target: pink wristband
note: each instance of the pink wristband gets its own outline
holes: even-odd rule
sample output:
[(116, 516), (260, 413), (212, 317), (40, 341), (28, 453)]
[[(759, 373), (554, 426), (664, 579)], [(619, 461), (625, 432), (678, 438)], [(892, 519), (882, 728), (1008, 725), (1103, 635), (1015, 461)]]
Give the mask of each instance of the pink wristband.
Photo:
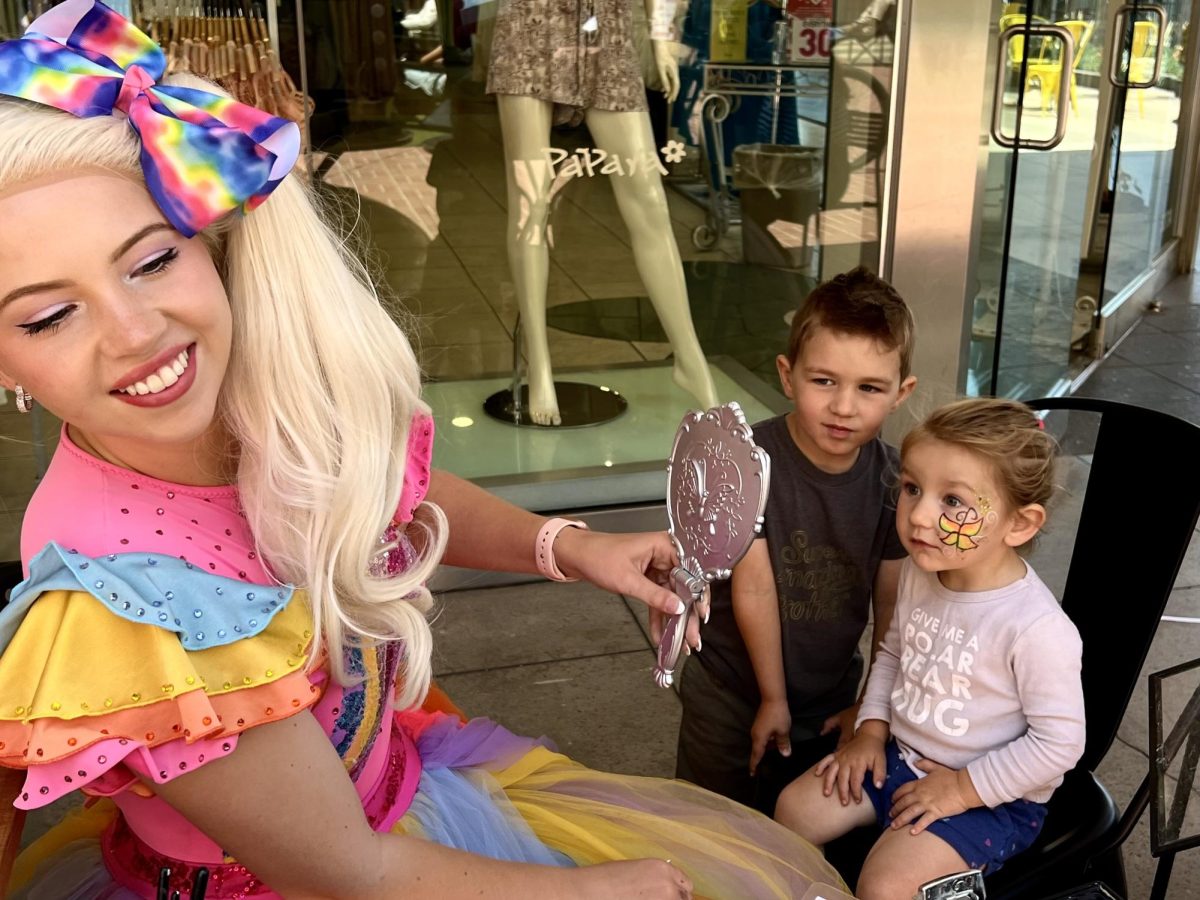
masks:
[(547, 579), (560, 582), (575, 582), (578, 578), (569, 578), (563, 574), (556, 564), (553, 547), (555, 541), (560, 531), (567, 527), (574, 527), (587, 530), (587, 525), (581, 521), (564, 519), (556, 517), (548, 520), (544, 523), (538, 534), (535, 544), (535, 560), (539, 572)]

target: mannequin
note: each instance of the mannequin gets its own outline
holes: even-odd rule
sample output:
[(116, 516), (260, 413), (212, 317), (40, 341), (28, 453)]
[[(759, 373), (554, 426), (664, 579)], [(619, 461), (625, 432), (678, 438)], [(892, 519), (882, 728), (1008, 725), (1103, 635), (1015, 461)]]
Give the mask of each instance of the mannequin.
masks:
[[(616, 8), (628, 0), (612, 0), (611, 16), (584, 15), (579, 47), (560, 48), (547, 61), (557, 85), (550, 89), (536, 83), (539, 68), (530, 69), (526, 54), (517, 65), (505, 55), (518, 53), (505, 38), (504, 9), (498, 19), (488, 91), (497, 94), (505, 155), (508, 205), (508, 255), (521, 314), (529, 376), (529, 412), (533, 421), (542, 425), (560, 425), (547, 338), (546, 313), (549, 260), (547, 229), (555, 177), (546, 155), (557, 103), (582, 110), (597, 147), (611, 158), (652, 160), (657, 152), (632, 43), (629, 10)], [(672, 230), (660, 172), (656, 166), (638, 165), (635, 172), (610, 175), (619, 210), (630, 233), (636, 267), (674, 351), (674, 382), (692, 394), (704, 409), (720, 402), (691, 318), (681, 260)], [(652, 36), (654, 60), (668, 101), (674, 100), (679, 88), (678, 64), (660, 25), (664, 16), (670, 20), (668, 0), (645, 0), (649, 19), (656, 24)], [(598, 85), (578, 91), (578, 84), (561, 96), (561, 73), (574, 65), (588, 65), (594, 52), (602, 55)], [(506, 23), (513, 33), (529, 24)], [(528, 47), (540, 37), (520, 40)], [(516, 5), (537, 0), (507, 0)]]

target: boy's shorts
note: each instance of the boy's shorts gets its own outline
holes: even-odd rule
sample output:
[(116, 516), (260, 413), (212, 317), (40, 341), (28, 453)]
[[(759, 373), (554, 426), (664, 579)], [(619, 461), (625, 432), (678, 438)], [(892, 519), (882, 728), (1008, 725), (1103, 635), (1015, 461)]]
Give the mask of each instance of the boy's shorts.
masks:
[[(1018, 799), (994, 808), (977, 807), (960, 814), (933, 822), (926, 829), (946, 842), (966, 861), (969, 867), (982, 869), (989, 874), (995, 873), (1012, 857), (1032, 844), (1043, 826), (1047, 811), (1043, 804)], [(901, 786), (918, 778), (902, 757), (895, 739), (890, 739), (886, 748), (886, 776), (882, 790), (875, 787), (872, 773), (868, 771), (863, 784), (864, 793), (871, 799), (880, 829), (890, 828), (893, 793)]]

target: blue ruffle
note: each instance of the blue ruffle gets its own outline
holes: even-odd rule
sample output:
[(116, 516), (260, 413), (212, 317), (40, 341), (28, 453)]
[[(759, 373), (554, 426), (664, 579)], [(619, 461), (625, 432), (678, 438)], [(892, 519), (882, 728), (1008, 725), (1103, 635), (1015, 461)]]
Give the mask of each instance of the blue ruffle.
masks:
[(133, 622), (155, 626), (178, 634), (185, 649), (198, 650), (229, 644), (259, 634), (295, 595), (292, 586), (265, 586), (252, 584), (201, 571), (191, 563), (167, 555), (147, 553), (124, 553), (92, 558), (51, 542), (30, 563), (30, 576), (12, 590), (9, 604), (0, 613), (0, 654), (7, 647), (32, 604), (43, 592), (56, 590), (85, 591), (103, 603), (113, 613)]
[(435, 843), (501, 860), (571, 868), (576, 864), (565, 854), (549, 847), (540, 840), (489, 774), (482, 770), (434, 768), (421, 771), (418, 790), (408, 811), (420, 825), (426, 838)]

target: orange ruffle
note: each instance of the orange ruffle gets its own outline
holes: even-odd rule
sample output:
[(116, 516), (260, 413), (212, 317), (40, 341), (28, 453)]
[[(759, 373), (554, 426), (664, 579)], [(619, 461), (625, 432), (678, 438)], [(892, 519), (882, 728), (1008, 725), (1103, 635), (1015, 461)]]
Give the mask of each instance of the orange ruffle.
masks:
[(72, 719), (39, 718), (28, 723), (17, 721), (0, 721), (0, 765), (17, 768), (53, 762), (70, 756), (101, 740), (125, 738), (152, 748), (182, 737), (189, 742), (239, 733), (256, 726), (286, 718), (316, 703), (322, 693), (303, 671), (295, 671), (274, 682), (227, 693), (215, 695), (196, 690), (166, 698), (152, 705), (120, 710), (108, 714)]

